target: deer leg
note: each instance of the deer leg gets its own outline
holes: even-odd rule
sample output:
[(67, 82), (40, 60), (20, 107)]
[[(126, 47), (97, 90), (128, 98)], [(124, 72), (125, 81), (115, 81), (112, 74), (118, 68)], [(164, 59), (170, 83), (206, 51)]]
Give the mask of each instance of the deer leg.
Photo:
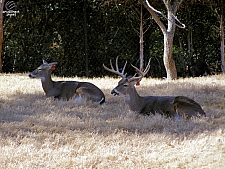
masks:
[(83, 99), (87, 101), (90, 100), (94, 102), (97, 102), (102, 100), (102, 97), (101, 99), (97, 93), (96, 95), (96, 92), (87, 87), (80, 87), (76, 90), (76, 94), (78, 95)]
[(76, 91), (76, 100), (82, 101), (83, 100), (87, 101), (87, 99), (88, 101), (90, 97), (88, 91), (87, 92), (88, 89), (84, 87), (79, 87)]
[(174, 118), (176, 121), (180, 121), (181, 119), (178, 113), (176, 112), (174, 116)]
[(83, 98), (78, 94), (76, 93), (74, 98), (76, 99), (74, 99), (76, 103), (82, 103), (83, 102)]

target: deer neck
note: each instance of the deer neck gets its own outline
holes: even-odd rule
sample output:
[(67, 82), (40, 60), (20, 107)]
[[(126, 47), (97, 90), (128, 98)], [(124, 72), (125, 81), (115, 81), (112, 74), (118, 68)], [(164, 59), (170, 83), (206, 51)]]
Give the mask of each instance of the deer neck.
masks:
[(42, 86), (45, 93), (48, 94), (48, 92), (52, 89), (54, 85), (54, 81), (52, 81), (51, 75), (51, 71), (48, 71), (46, 75), (46, 76), (41, 78)]
[(127, 94), (126, 94), (124, 99), (126, 104), (128, 104), (128, 105), (130, 109), (131, 110), (136, 112), (140, 112), (142, 107), (142, 97), (140, 96), (139, 95), (137, 92), (135, 87), (131, 87), (127, 88)]

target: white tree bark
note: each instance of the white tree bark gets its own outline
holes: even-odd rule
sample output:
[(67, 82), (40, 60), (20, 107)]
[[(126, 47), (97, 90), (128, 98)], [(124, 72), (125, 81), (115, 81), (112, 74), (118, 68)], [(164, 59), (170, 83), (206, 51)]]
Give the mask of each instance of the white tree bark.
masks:
[[(148, 0), (141, 1), (142, 0), (140, 0), (149, 12), (150, 12), (153, 18), (160, 28), (164, 36), (164, 52), (163, 57), (164, 65), (166, 70), (167, 76), (167, 80), (173, 80), (177, 79), (177, 73), (175, 63), (173, 59), (172, 58), (173, 36), (174, 38), (175, 28), (176, 26), (183, 27), (185, 27), (185, 25), (181, 24), (177, 18), (175, 17), (177, 10), (182, 2), (184, 0), (179, 0), (172, 2), (169, 0), (163, 0), (167, 10), (167, 17), (166, 17), (160, 12), (155, 9), (149, 4)], [(157, 14), (161, 14), (162, 15), (168, 20), (167, 25), (167, 29), (166, 27), (160, 20)], [(183, 26), (176, 25), (176, 20), (182, 25)]]

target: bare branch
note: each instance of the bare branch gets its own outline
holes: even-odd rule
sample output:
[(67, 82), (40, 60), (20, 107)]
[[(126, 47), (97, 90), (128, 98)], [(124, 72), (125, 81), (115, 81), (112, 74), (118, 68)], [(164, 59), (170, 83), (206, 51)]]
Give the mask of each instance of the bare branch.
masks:
[[(146, 4), (149, 10), (150, 9), (152, 12), (151, 13), (154, 19), (157, 19), (155, 18), (157, 17), (153, 16), (153, 12), (154, 12), (163, 16), (164, 18), (173, 23), (173, 21), (172, 21), (161, 12), (152, 7), (149, 3), (148, 0), (145, 0)], [(181, 23), (177, 18), (176, 16), (172, 15), (174, 18), (180, 25), (179, 25), (175, 23), (176, 26), (180, 28), (184, 28), (186, 27), (185, 24)], [(163, 29), (164, 29), (162, 25), (162, 23), (160, 23), (161, 21), (160, 22), (156, 20), (155, 20), (162, 30)], [(168, 1), (163, 0), (163, 1), (166, 6), (168, 11)], [(176, 8), (178, 8), (178, 7), (182, 1), (183, 0), (181, 0), (179, 4), (177, 4)], [(174, 9), (175, 11), (177, 10), (175, 9)], [(159, 20), (159, 19), (157, 16), (158, 20)]]
[(157, 23), (162, 31), (162, 32), (166, 32), (166, 28), (162, 22), (161, 22), (159, 18), (159, 17), (155, 14), (160, 13), (162, 12), (158, 11), (151, 6), (148, 1), (149, 0), (139, 0), (140, 4), (141, 2), (151, 14), (156, 23)]

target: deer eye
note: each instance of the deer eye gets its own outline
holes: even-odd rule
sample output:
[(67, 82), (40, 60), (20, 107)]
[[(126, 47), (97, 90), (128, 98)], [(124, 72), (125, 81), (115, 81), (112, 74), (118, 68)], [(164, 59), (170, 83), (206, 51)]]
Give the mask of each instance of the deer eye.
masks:
[(129, 85), (125, 84), (122, 86), (126, 87)]
[(40, 69), (39, 67), (38, 71), (42, 71), (41, 67)]

